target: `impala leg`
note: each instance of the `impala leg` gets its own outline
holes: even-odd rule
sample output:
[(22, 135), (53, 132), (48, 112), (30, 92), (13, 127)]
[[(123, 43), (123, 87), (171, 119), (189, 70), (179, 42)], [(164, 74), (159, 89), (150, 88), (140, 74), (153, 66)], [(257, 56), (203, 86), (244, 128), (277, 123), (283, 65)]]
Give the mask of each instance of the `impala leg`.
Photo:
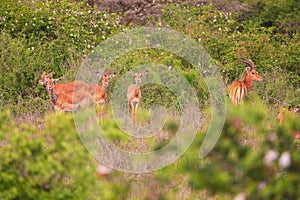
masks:
[(134, 106), (133, 102), (130, 102), (129, 105), (130, 109), (130, 113), (132, 121), (134, 122)]
[(104, 119), (105, 107), (105, 101), (102, 106), (101, 114)]
[(100, 110), (101, 108), (99, 104), (97, 103), (96, 102), (95, 108), (97, 115), (98, 119), (100, 116)]
[(104, 116), (105, 104), (104, 102), (101, 106), (100, 113), (99, 111), (100, 117), (99, 115), (100, 119), (100, 123), (103, 124), (104, 118)]
[(136, 104), (134, 108), (134, 122), (136, 122), (136, 117), (139, 103), (140, 102), (136, 103)]
[(131, 110), (131, 105), (130, 101), (128, 101), (129, 113), (131, 117), (131, 112), (132, 108)]

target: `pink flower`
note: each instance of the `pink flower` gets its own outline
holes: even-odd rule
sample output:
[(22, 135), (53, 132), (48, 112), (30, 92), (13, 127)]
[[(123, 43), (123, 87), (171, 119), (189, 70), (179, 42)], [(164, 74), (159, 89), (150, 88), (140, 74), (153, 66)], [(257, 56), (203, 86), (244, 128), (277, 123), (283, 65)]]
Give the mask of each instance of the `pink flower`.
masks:
[(282, 153), (278, 161), (279, 166), (282, 168), (286, 168), (290, 166), (291, 164), (291, 156), (289, 152), (287, 151), (286, 151)]

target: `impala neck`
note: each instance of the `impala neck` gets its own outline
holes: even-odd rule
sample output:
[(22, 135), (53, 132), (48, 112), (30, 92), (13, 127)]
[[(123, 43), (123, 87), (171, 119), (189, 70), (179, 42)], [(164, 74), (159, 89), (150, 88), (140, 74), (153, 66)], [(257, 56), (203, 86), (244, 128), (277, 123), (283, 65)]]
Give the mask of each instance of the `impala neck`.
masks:
[(54, 105), (57, 101), (57, 98), (55, 94), (54, 93), (53, 89), (49, 90), (48, 89), (48, 93), (51, 101)]
[(243, 80), (244, 84), (246, 85), (247, 91), (251, 90), (251, 89), (253, 82), (253, 81), (247, 73), (246, 74)]
[(108, 87), (108, 83), (102, 83), (102, 85), (105, 89), (106, 88)]
[(140, 88), (140, 84), (138, 83), (135, 84), (137, 90), (138, 89)]

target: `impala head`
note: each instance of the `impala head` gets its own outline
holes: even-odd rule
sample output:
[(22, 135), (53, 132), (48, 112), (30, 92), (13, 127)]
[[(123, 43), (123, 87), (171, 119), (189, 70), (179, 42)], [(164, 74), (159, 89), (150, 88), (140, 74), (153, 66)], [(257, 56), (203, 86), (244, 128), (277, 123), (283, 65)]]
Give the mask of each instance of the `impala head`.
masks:
[(39, 80), (39, 84), (43, 85), (47, 84), (47, 80), (50, 78), (52, 78), (55, 73), (56, 72), (51, 72), (47, 74), (45, 71), (44, 71), (41, 76), (41, 79)]
[(288, 106), (287, 109), (280, 110), (277, 114), (276, 119), (278, 119), (280, 121), (280, 125), (284, 125), (283, 124), (287, 115), (291, 115), (290, 116), (294, 114), (298, 114), (297, 113), (299, 110), (299, 106), (295, 106), (295, 107), (292, 106)]
[(263, 79), (255, 69), (255, 65), (253, 61), (245, 58), (245, 56), (243, 52), (242, 54), (242, 58), (238, 53), (238, 58), (239, 60), (247, 65), (246, 68), (246, 73), (249, 78), (254, 81), (262, 81)]
[(46, 85), (46, 89), (50, 91), (51, 89), (52, 91), (54, 87), (54, 83), (58, 82), (59, 80), (60, 82), (60, 78), (55, 79), (51, 78), (47, 78), (45, 79)]
[(251, 80), (256, 81), (262, 81), (263, 79), (255, 69), (253, 68), (246, 67), (246, 72), (248, 76), (249, 76)]
[(136, 73), (130, 70), (128, 72), (131, 76), (135, 77), (135, 79), (136, 85), (140, 85), (141, 83), (141, 78), (146, 75), (147, 75), (148, 71), (148, 70), (143, 71), (145, 72)]
[(108, 82), (111, 78), (115, 77), (115, 73), (111, 74), (104, 74), (102, 78), (102, 84), (105, 88), (106, 87), (108, 86)]

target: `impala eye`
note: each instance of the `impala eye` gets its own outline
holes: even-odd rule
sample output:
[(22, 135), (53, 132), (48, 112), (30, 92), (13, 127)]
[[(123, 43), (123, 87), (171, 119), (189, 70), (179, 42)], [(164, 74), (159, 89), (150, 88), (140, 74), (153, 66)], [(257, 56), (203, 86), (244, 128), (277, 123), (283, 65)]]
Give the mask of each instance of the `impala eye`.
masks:
[(253, 76), (255, 73), (256, 72), (252, 72)]

